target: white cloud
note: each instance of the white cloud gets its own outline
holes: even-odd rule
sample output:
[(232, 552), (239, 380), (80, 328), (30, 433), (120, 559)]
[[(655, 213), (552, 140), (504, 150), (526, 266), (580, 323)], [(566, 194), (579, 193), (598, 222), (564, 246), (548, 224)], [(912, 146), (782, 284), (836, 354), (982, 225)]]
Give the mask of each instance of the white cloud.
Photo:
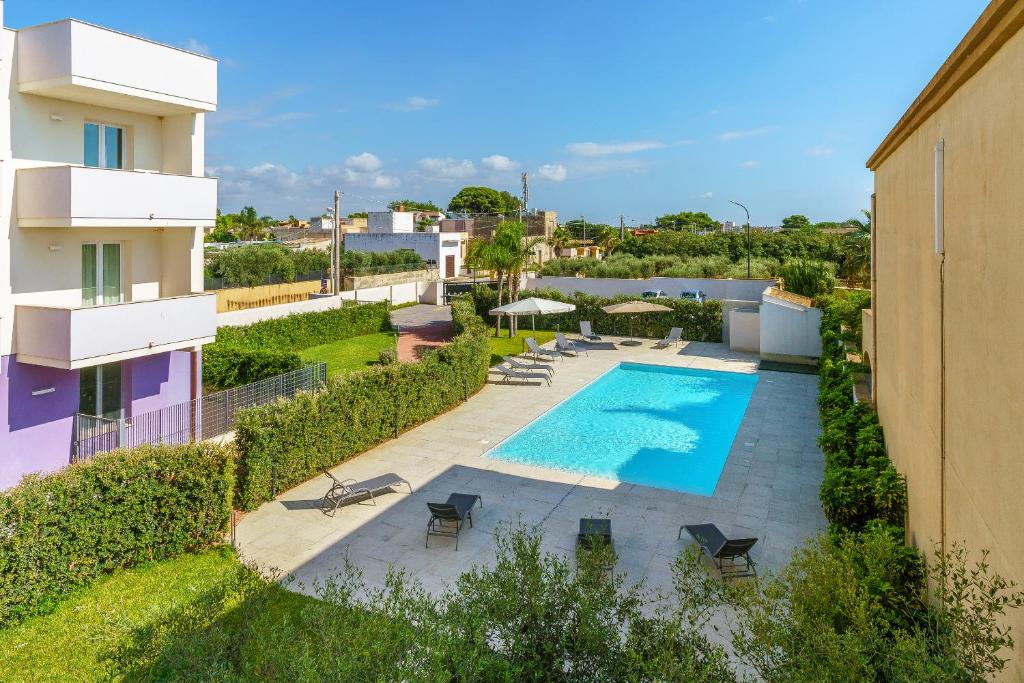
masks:
[(700, 197), (703, 199), (709, 199), (713, 198), (713, 192), (708, 191), (701, 194)]
[(807, 149), (806, 152), (807, 155), (813, 157), (828, 156), (834, 153), (834, 149), (822, 146), (814, 146)]
[(428, 98), (420, 96), (411, 96), (402, 101), (386, 104), (385, 108), (401, 112), (411, 112), (439, 106), (441, 100), (433, 98)]
[(697, 140), (693, 139), (683, 139), (678, 141), (674, 144), (681, 146), (685, 146), (697, 144)]
[(443, 158), (423, 158), (417, 164), (420, 171), (430, 178), (447, 180), (468, 178), (476, 173), (476, 168), (472, 161), (467, 159), (459, 160), (449, 157)]
[(360, 154), (347, 157), (345, 161), (345, 166), (356, 171), (371, 172), (380, 170), (383, 166), (382, 161), (374, 154), (368, 152), (364, 152)]
[(627, 154), (665, 147), (662, 142), (648, 140), (611, 143), (582, 142), (569, 144), (565, 147), (570, 153), (580, 156), (593, 157), (617, 154)]
[(481, 160), (481, 166), (498, 172), (513, 171), (518, 167), (518, 163), (503, 155), (496, 154), (485, 157)]
[(208, 56), (210, 55), (210, 51), (208, 45), (199, 41), (193, 37), (189, 37), (178, 46), (183, 49), (192, 52)]
[(770, 126), (752, 129), (727, 131), (719, 134), (719, 139), (724, 142), (727, 142), (750, 137), (762, 135), (777, 130), (776, 126)]
[(547, 164), (541, 165), (538, 169), (538, 176), (543, 179), (549, 180), (553, 182), (562, 182), (567, 178), (568, 170), (563, 164)]
[(740, 163), (740, 167), (745, 168), (755, 168), (759, 166), (761, 162), (754, 160), (748, 160)]
[(285, 112), (268, 116), (263, 118), (254, 120), (251, 126), (262, 128), (272, 127), (276, 125), (293, 121), (312, 118), (313, 114), (309, 112)]

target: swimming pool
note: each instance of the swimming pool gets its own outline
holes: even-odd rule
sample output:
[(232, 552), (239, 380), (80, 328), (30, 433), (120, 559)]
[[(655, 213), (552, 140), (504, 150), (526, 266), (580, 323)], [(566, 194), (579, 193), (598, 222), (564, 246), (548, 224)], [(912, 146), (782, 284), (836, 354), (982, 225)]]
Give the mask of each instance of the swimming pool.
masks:
[(713, 494), (745, 411), (758, 379), (757, 375), (629, 363), (621, 363), (489, 451), (485, 457), (580, 473), (626, 482), (708, 496)]

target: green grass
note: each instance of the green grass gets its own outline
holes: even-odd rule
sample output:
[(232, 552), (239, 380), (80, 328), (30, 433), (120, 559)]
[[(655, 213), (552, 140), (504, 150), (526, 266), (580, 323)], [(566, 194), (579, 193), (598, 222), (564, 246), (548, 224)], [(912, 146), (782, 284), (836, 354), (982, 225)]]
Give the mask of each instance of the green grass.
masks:
[(393, 333), (387, 332), (354, 337), (300, 350), (297, 353), (304, 362), (326, 362), (329, 376), (363, 369), (378, 363), (378, 355), (381, 350), (395, 347), (395, 338)]
[(489, 343), (491, 354), (491, 366), (501, 363), (504, 356), (512, 356), (521, 354), (526, 350), (525, 337), (533, 337), (542, 345), (554, 339), (556, 332), (544, 330), (533, 331), (520, 329), (516, 336), (509, 338), (504, 330), (501, 337), (489, 336)]

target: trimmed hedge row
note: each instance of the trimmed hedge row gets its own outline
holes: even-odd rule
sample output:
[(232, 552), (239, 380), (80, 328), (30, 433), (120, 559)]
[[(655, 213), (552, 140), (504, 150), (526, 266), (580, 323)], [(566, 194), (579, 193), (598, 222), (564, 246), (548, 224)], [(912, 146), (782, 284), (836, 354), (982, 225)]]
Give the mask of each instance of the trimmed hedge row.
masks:
[(859, 330), (861, 309), (870, 304), (869, 294), (853, 291), (821, 299), (823, 310), (821, 330), (823, 349), (820, 365), (818, 402), (822, 428), (819, 443), (825, 458), (825, 471), (820, 497), (830, 527), (836, 531), (861, 531), (877, 521), (898, 528), (904, 527), (907, 499), (905, 479), (894, 468), (886, 453), (883, 431), (874, 408), (854, 401), (853, 366), (847, 359), (846, 340), (859, 344), (845, 328)]
[(218, 328), (216, 342), (203, 348), (203, 383), (211, 389), (224, 389), (257, 381), (299, 368), (303, 364), (296, 351), (348, 338), (390, 330), (391, 326), (387, 301), (350, 306), (318, 312), (294, 314), (281, 318), (262, 321), (245, 326)]
[(44, 477), (31, 474), (14, 488), (0, 494), (0, 626), (12, 624), (34, 614), (50, 610), (71, 591), (117, 569), (171, 557), (218, 543), (228, 523), (232, 504), (234, 460), (231, 448), (205, 443), (168, 446), (144, 446), (128, 451), (113, 451)]
[(452, 343), (428, 354), (418, 363), (384, 365), (331, 379), (326, 389), (316, 394), (303, 393), (294, 398), (240, 412), (236, 429), (236, 444), (239, 450), (237, 505), (244, 510), (250, 510), (271, 499), (274, 493), (307, 480), (326, 468), (332, 467), (452, 408), (480, 389), (486, 380), (490, 355), (485, 328), (467, 299), (456, 299), (452, 305), (453, 324), (459, 333)]
[[(682, 339), (695, 341), (722, 342), (722, 308), (720, 300), (709, 300), (702, 304), (694, 301), (672, 298), (658, 298), (656, 303), (670, 307), (673, 312), (633, 315), (609, 314), (602, 311), (603, 306), (638, 299), (634, 296), (601, 297), (578, 292), (570, 296), (553, 289), (538, 289), (529, 291), (530, 296), (572, 303), (577, 309), (571, 313), (537, 316), (535, 322), (538, 329), (559, 330), (569, 332), (578, 331), (580, 320), (590, 320), (595, 333), (619, 336), (625, 336), (631, 332), (634, 336), (660, 339), (666, 336), (672, 327), (682, 327)], [(488, 311), (496, 307), (497, 293), (484, 285), (477, 285), (471, 292), (477, 314), (488, 320)]]

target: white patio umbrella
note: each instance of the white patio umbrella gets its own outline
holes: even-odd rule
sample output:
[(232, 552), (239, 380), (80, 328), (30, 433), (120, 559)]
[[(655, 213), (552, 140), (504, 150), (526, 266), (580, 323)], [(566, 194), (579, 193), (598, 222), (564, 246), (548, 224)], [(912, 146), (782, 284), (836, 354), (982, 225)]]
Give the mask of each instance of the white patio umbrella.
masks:
[[(659, 312), (672, 312), (671, 308), (665, 306), (644, 301), (635, 300), (601, 307), (603, 311), (609, 314), (628, 314), (632, 316), (637, 314)], [(633, 318), (630, 316), (630, 340), (621, 343), (625, 345), (635, 345), (641, 343), (633, 341), (632, 334), (632, 326)]]
[[(531, 315), (529, 316), (564, 313), (574, 311), (576, 307), (572, 304), (540, 298), (532, 297), (509, 303), (490, 310), (489, 315), (508, 315), (514, 319), (522, 315)], [(531, 316), (532, 327), (535, 332), (535, 320)], [(512, 337), (513, 328), (511, 324), (509, 330)]]

